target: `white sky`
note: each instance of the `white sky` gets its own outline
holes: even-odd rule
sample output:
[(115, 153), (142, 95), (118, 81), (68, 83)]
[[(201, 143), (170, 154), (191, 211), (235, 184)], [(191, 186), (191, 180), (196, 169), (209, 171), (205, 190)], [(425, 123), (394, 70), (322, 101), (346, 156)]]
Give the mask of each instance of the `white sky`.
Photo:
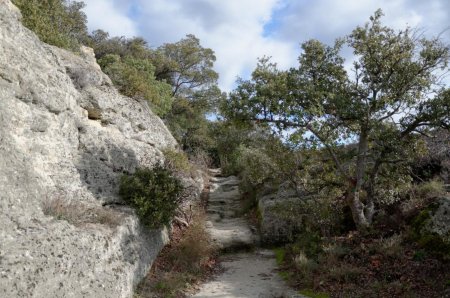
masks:
[(335, 38), (349, 34), (353, 28), (366, 22), (376, 9), (381, 8), (385, 12), (384, 23), (397, 29), (409, 26), (422, 28), (427, 36), (435, 36), (444, 31), (442, 38), (450, 44), (450, 0), (230, 0), (82, 0), (87, 4), (85, 11), (88, 17), (89, 30), (102, 29), (114, 36), (143, 36), (151, 46), (157, 47), (162, 44), (175, 42), (189, 34), (193, 34), (200, 38), (201, 44), (214, 50), (217, 58), (215, 68), (220, 74), (219, 85), (225, 91), (230, 91), (233, 87), (237, 76), (248, 78), (256, 64), (257, 58), (265, 55), (273, 57), (273, 61), (278, 63), (281, 68), (295, 67), (300, 51), (300, 43), (312, 38), (331, 44)]

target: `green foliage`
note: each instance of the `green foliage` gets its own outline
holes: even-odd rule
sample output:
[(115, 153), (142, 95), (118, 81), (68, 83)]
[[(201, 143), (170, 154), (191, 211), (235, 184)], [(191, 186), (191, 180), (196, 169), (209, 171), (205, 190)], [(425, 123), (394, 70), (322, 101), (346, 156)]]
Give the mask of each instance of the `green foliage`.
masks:
[(414, 186), (412, 190), (412, 196), (414, 196), (423, 199), (439, 197), (444, 195), (446, 191), (443, 182), (439, 180), (431, 180), (419, 184)]
[(213, 69), (213, 65), (216, 58), (213, 51), (208, 48), (203, 48), (200, 44), (200, 40), (193, 35), (188, 35), (177, 43), (165, 44), (158, 49), (154, 56), (155, 64), (157, 66), (156, 75), (159, 80), (165, 80), (173, 86), (173, 95), (187, 98), (191, 98), (197, 92), (209, 89), (217, 84), (218, 75)]
[(142, 38), (132, 38), (116, 37), (110, 38), (107, 32), (99, 30), (92, 33), (90, 40), (103, 71), (108, 74), (121, 93), (130, 97), (148, 100), (156, 113), (164, 118), (166, 124), (181, 147), (193, 159), (214, 152), (214, 141), (211, 136), (211, 123), (206, 118), (206, 114), (213, 111), (217, 102), (224, 96), (217, 86), (218, 74), (212, 69), (215, 58), (212, 50), (201, 46), (199, 40), (194, 35), (190, 35), (176, 43), (165, 44), (155, 50), (150, 48)]
[[(370, 227), (377, 203), (391, 204), (398, 199), (399, 187), (409, 180), (405, 178), (412, 158), (418, 153), (419, 139), (416, 133), (425, 131), (430, 127), (449, 127), (450, 88), (446, 90), (439, 87), (438, 71), (448, 70), (449, 48), (438, 39), (417, 38), (409, 28), (398, 32), (381, 24), (382, 12), (378, 9), (365, 26), (354, 29), (350, 35), (337, 41), (332, 47), (313, 39), (302, 44), (302, 53), (299, 58), (299, 68), (281, 72), (268, 58), (261, 58), (249, 81), (239, 80), (237, 88), (221, 106), (222, 113), (229, 120), (264, 123), (289, 135), (289, 140), (296, 146), (319, 149), (327, 153), (333, 165), (331, 173), (338, 176), (345, 190), (346, 201), (349, 202), (356, 225), (362, 229)], [(352, 49), (354, 54), (353, 76), (348, 75), (344, 68), (344, 60), (340, 53), (344, 44)], [(345, 147), (341, 144), (356, 142), (355, 146)]]
[(87, 20), (86, 16), (82, 10), (84, 6), (83, 2), (64, 0), (13, 0), (13, 2), (21, 11), (23, 18), (22, 20), (24, 25), (36, 33), (42, 41), (55, 46), (75, 51), (79, 51), (79, 46), (87, 41)]
[(322, 245), (322, 240), (319, 234), (315, 232), (305, 232), (297, 236), (297, 240), (289, 246), (290, 253), (294, 255), (298, 254), (302, 252), (309, 258), (313, 259), (317, 259), (319, 255), (323, 250)]
[(164, 165), (165, 167), (173, 172), (180, 173), (188, 173), (191, 167), (187, 155), (183, 152), (170, 149), (165, 149), (167, 150), (163, 150), (164, 157), (165, 157)]
[(279, 275), (282, 279), (287, 281), (291, 277), (291, 273), (286, 271), (279, 271), (278, 273)]
[(137, 214), (144, 225), (150, 228), (157, 228), (169, 224), (174, 215), (179, 202), (179, 195), (183, 188), (180, 181), (172, 176), (170, 171), (158, 165), (151, 169), (137, 169), (135, 173), (131, 175), (125, 175), (121, 177), (119, 193), (125, 202), (136, 209)]
[(212, 123), (205, 118), (208, 113), (214, 112), (216, 104), (224, 96), (217, 85), (218, 74), (213, 69), (215, 58), (214, 53), (211, 49), (202, 47), (199, 39), (192, 35), (188, 35), (176, 43), (167, 43), (157, 49), (152, 55), (152, 60), (156, 68), (155, 73), (157, 79), (168, 82), (172, 87), (172, 94), (175, 98), (171, 111), (166, 115), (165, 120), (170, 130), (181, 146), (184, 151), (188, 153), (191, 159), (201, 156), (209, 155), (214, 159), (214, 141), (211, 135), (211, 129)]
[(274, 249), (274, 250), (276, 261), (278, 266), (280, 266), (284, 263), (285, 259), (285, 257), (286, 253), (285, 248), (281, 247), (277, 248)]
[(154, 68), (149, 60), (136, 58), (131, 56), (127, 56), (123, 58), (115, 54), (107, 54), (98, 61), (103, 70), (112, 80), (122, 94), (133, 98), (147, 100), (150, 104), (152, 110), (160, 116), (165, 114), (170, 110), (172, 102), (171, 91), (171, 86), (163, 82), (156, 81), (154, 74)]
[(175, 98), (171, 111), (165, 118), (170, 130), (185, 152), (186, 152), (190, 155), (195, 155), (197, 151), (208, 152), (214, 147), (214, 141), (211, 136), (210, 129), (211, 124), (205, 117), (205, 112), (202, 108), (197, 106), (196, 103), (185, 98)]
[(422, 249), (415, 251), (413, 256), (413, 260), (416, 261), (420, 262), (424, 260), (427, 254), (426, 253), (423, 249)]
[(153, 111), (160, 116), (166, 115), (171, 109), (173, 100), (171, 86), (164, 81), (157, 80), (155, 76), (155, 67), (152, 60), (153, 51), (142, 38), (137, 37), (129, 39), (116, 37), (110, 38), (108, 33), (97, 29), (90, 37), (90, 43), (94, 50), (99, 64), (104, 72), (109, 75), (114, 84), (122, 94), (136, 99), (148, 101)]
[(237, 162), (238, 162), (240, 169), (240, 174), (242, 178), (241, 186), (244, 190), (261, 185), (265, 182), (267, 182), (276, 174), (275, 167), (276, 166), (268, 156), (261, 150), (254, 148), (247, 148), (243, 146), (239, 147), (237, 152), (238, 156)]

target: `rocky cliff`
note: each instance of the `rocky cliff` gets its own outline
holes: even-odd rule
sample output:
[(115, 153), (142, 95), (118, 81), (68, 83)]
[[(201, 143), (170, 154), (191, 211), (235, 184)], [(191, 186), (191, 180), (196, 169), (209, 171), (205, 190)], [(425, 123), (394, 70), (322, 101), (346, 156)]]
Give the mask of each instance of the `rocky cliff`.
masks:
[(0, 0), (0, 255), (0, 297), (130, 297), (134, 286), (145, 273), (167, 239), (166, 231), (148, 231), (142, 230), (132, 210), (113, 208), (109, 203), (117, 201), (118, 177), (125, 172), (132, 172), (137, 166), (152, 166), (163, 158), (161, 149), (176, 147), (175, 141), (160, 119), (152, 113), (146, 103), (121, 96), (112, 86), (110, 79), (102, 73), (94, 58), (92, 51), (86, 48), (78, 55), (42, 43), (32, 32), (21, 25), (19, 10), (8, 0)]

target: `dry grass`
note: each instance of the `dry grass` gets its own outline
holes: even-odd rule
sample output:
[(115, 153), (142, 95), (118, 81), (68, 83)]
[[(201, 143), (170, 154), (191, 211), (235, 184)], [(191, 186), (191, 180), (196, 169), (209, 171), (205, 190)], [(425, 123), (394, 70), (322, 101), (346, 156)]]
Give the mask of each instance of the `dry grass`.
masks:
[(316, 293), (329, 293), (331, 297), (446, 297), (448, 290), (448, 281), (450, 277), (448, 270), (448, 261), (439, 260), (420, 251), (414, 243), (410, 243), (401, 233), (381, 237), (367, 236), (362, 236), (357, 233), (351, 233), (346, 236), (324, 239), (324, 244), (321, 251), (316, 254), (308, 255), (294, 246), (287, 246), (286, 261), (280, 266), (288, 278), (288, 282), (299, 289), (308, 289)]
[(64, 220), (76, 226), (82, 226), (86, 224), (102, 224), (111, 227), (115, 227), (119, 225), (122, 219), (122, 215), (118, 212), (111, 209), (98, 206), (88, 206), (84, 203), (76, 201), (68, 201), (59, 197), (47, 200), (42, 203), (42, 210), (45, 215), (53, 216), (56, 220)]
[(400, 256), (403, 252), (403, 249), (402, 244), (403, 238), (401, 234), (395, 234), (387, 238), (382, 238), (376, 248), (377, 248), (377, 252), (383, 255), (391, 257), (396, 257)]
[(402, 213), (406, 215), (415, 214), (426, 206), (435, 198), (439, 197), (444, 196), (446, 192), (445, 187), (442, 181), (436, 180), (432, 180), (430, 181), (424, 182), (416, 185), (412, 185), (408, 190), (407, 195), (408, 199), (404, 200), (401, 204), (401, 209)]
[(165, 247), (154, 263), (149, 275), (142, 281), (137, 290), (136, 297), (144, 298), (151, 297), (185, 297), (185, 291), (192, 291), (199, 282), (206, 279), (212, 273), (216, 263), (216, 249), (212, 246), (210, 237), (204, 227), (204, 215), (200, 214), (196, 214), (191, 225), (182, 231), (179, 227), (174, 227), (171, 243)]

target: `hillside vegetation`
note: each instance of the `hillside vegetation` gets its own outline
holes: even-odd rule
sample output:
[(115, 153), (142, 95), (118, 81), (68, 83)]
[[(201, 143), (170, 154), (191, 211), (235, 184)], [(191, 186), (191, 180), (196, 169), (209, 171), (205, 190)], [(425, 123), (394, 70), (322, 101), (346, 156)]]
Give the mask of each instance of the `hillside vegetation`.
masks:
[[(213, 50), (203, 47), (197, 37), (189, 35), (177, 42), (151, 48), (143, 38), (110, 37), (108, 33), (101, 30), (87, 32), (86, 17), (81, 10), (83, 3), (63, 0), (30, 1), (14, 0), (22, 11), (24, 24), (37, 33), (44, 42), (75, 51), (80, 44), (94, 48), (98, 63), (120, 92), (134, 99), (147, 100), (155, 113), (162, 117), (190, 161), (204, 167), (221, 167), (224, 173), (239, 175), (248, 214), (256, 222), (263, 222), (270, 213), (293, 229), (284, 235), (271, 235), (268, 244), (277, 246), (284, 277), (306, 294), (357, 297), (441, 297), (448, 292), (450, 276), (446, 268), (450, 259), (449, 226), (433, 231), (433, 222), (449, 201), (445, 186), (449, 184), (450, 160), (450, 89), (441, 80), (440, 74), (449, 71), (450, 48), (438, 38), (428, 39), (412, 28), (397, 31), (384, 25), (382, 10), (376, 11), (367, 23), (356, 28), (330, 46), (316, 40), (303, 41), (298, 66), (287, 70), (280, 69), (270, 58), (261, 57), (250, 79), (239, 79), (235, 90), (225, 95), (217, 86), (218, 75), (213, 69), (215, 58)], [(262, 212), (263, 196), (285, 190), (291, 194), (288, 201), (276, 197), (278, 203)], [(345, 60), (341, 52), (345, 46), (353, 51), (353, 63), (350, 73), (344, 66)], [(215, 113), (219, 119), (212, 122), (205, 117), (209, 113)]]

